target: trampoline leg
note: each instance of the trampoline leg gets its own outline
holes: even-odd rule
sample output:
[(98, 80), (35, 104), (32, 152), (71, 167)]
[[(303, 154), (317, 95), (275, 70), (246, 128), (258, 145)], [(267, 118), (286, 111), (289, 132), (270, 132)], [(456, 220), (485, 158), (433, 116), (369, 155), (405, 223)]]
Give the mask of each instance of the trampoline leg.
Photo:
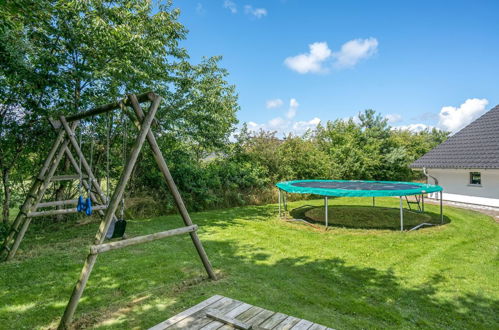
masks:
[(424, 213), (424, 194), (421, 194), (422, 208), (422, 213)]
[(372, 204), (373, 207), (375, 207), (375, 197), (373, 197)]
[(443, 224), (443, 191), (440, 191), (440, 212), (441, 224)]
[(282, 190), (278, 189), (278, 206), (279, 214), (279, 218), (281, 218), (281, 191)]
[(400, 230), (403, 231), (403, 203), (402, 196), (400, 196), (400, 227), (401, 225)]
[(326, 231), (328, 227), (328, 199), (327, 195), (324, 199), (325, 207), (325, 221)]
[(287, 212), (287, 194), (288, 196), (287, 192), (284, 192), (284, 212)]

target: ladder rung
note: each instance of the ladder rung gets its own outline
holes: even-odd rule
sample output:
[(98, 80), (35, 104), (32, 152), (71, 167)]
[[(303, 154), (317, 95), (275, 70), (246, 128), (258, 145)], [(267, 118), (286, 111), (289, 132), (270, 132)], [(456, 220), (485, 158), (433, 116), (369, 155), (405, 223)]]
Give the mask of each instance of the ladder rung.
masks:
[(193, 225), (170, 230), (147, 235), (140, 236), (118, 241), (96, 245), (92, 245), (90, 248), (90, 253), (95, 254), (125, 247), (164, 238), (186, 233), (192, 232), (198, 229), (197, 225)]
[(37, 210), (39, 208), (58, 206), (69, 205), (74, 205), (78, 204), (78, 200), (77, 199), (74, 199), (72, 200), (53, 201), (49, 202), (42, 202), (36, 205)]
[(51, 179), (51, 181), (65, 181), (78, 180), (81, 178), (85, 179), (89, 177), (87, 175), (83, 175), (81, 176), (76, 174), (74, 175), (63, 175), (53, 176)]

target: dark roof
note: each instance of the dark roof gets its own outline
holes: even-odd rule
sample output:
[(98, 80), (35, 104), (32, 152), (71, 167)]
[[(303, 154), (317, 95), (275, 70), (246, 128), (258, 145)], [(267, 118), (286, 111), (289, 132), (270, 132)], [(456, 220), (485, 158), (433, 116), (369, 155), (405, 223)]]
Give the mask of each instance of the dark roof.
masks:
[(411, 164), (410, 167), (415, 168), (475, 168), (479, 169), (494, 168), (499, 168), (499, 104), (468, 125), (439, 145)]

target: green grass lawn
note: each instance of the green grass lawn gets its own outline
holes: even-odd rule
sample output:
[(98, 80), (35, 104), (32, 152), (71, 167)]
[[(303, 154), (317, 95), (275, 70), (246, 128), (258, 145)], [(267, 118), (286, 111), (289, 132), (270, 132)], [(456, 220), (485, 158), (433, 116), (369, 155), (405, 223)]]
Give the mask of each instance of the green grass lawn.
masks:
[[(380, 216), (381, 227), (393, 221), (395, 229), (362, 229), (340, 223), (326, 232), (300, 223), (278, 220), (276, 205), (227, 209), (192, 214), (194, 222), (200, 225), (200, 235), (211, 261), (222, 279), (209, 282), (187, 234), (105, 253), (99, 257), (76, 314), (75, 326), (120, 329), (149, 327), (215, 294), (222, 295), (340, 329), (365, 328), (449, 328), (488, 329), (497, 328), (499, 323), (499, 272), (498, 257), (499, 225), (490, 217), (476, 212), (445, 207), (446, 225), (409, 232), (398, 232), (398, 210), (359, 208), (370, 204), (370, 199), (354, 198), (331, 199), (331, 213), (339, 205), (345, 206), (342, 212), (351, 218), (349, 224), (362, 223), (364, 217), (372, 223), (374, 213)], [(0, 264), (0, 328), (27, 329), (56, 327), (64, 309), (97, 227), (96, 222), (79, 225), (68, 223), (61, 225), (37, 223), (31, 227), (14, 261)], [(177, 215), (130, 222), (127, 229), (130, 236), (150, 233), (179, 226), (181, 222)], [(290, 209), (305, 205), (322, 206), (322, 200), (289, 202)], [(376, 205), (398, 207), (398, 200), (392, 198), (379, 198)], [(425, 205), (432, 218), (438, 218), (438, 205)]]

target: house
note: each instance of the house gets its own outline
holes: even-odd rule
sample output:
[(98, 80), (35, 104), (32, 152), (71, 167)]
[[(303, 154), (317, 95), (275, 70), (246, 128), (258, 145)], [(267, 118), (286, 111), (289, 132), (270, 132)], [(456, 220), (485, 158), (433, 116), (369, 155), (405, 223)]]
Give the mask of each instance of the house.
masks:
[(499, 104), (442, 143), (411, 164), (410, 168), (421, 169), (426, 168), (427, 173), (438, 180), (438, 184), (444, 188), (443, 199), (450, 201), (495, 207), (499, 207)]

